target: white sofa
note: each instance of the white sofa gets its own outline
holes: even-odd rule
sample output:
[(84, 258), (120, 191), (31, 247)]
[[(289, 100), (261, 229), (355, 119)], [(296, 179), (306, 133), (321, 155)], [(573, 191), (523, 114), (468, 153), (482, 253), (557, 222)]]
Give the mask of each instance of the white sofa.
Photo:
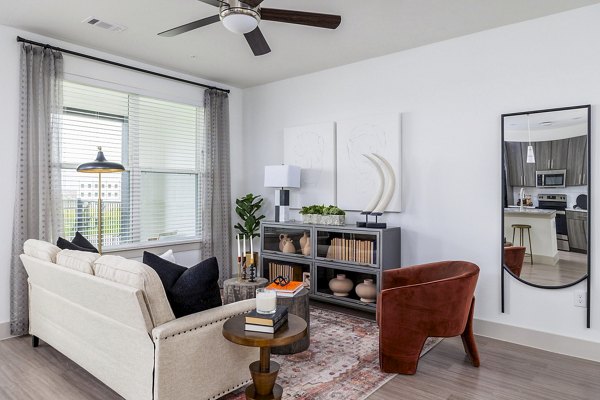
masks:
[(111, 255), (99, 256), (95, 254), (61, 249), (49, 243), (35, 240), (27, 240), (21, 258), (29, 276), (29, 332), (64, 354), (128, 400), (160, 400), (215, 399), (244, 385), (250, 381), (248, 365), (258, 359), (258, 349), (239, 346), (228, 342), (222, 335), (222, 326), (229, 317), (250, 311), (255, 307), (255, 300), (248, 300), (223, 306), (176, 319), (168, 303), (164, 289), (156, 272), (142, 263)]

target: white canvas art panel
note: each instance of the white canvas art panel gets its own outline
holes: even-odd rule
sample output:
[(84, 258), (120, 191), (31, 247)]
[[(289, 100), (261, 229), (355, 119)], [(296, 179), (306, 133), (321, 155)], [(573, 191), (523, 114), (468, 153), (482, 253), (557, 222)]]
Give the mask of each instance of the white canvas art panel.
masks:
[(401, 113), (390, 113), (337, 121), (337, 193), (338, 207), (348, 211), (363, 211), (377, 192), (379, 183), (378, 173), (373, 164), (364, 154), (376, 154), (389, 162), (394, 172), (394, 192), (391, 200), (385, 210), (389, 212), (401, 212)]
[(300, 189), (293, 189), (290, 193), (290, 208), (297, 209), (301, 207), (316, 204), (335, 204), (336, 152), (335, 142), (336, 128), (334, 122), (286, 128), (284, 130), (284, 164), (301, 166), (301, 182)]

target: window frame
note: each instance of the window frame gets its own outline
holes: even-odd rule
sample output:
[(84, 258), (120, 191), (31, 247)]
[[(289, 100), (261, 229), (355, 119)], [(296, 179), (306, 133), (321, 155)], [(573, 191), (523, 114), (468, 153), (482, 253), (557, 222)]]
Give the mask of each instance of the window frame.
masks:
[[(103, 246), (103, 253), (116, 253), (127, 252), (136, 256), (141, 256), (138, 251), (153, 249), (172, 248), (181, 251), (199, 249), (196, 245), (202, 242), (201, 211), (200, 207), (201, 197), (201, 180), (204, 173), (204, 168), (201, 158), (203, 152), (198, 145), (200, 139), (199, 136), (204, 134), (198, 126), (198, 118), (196, 118), (196, 169), (169, 169), (165, 168), (149, 169), (140, 167), (136, 168), (129, 165), (132, 144), (130, 140), (131, 136), (129, 115), (119, 115), (73, 107), (63, 107), (62, 115), (86, 116), (113, 121), (117, 120), (122, 122), (121, 157), (125, 170), (122, 174), (128, 174), (127, 179), (121, 179), (121, 208), (126, 210), (124, 203), (129, 211), (126, 217), (121, 216), (121, 233), (124, 228), (128, 230), (131, 242), (127, 242), (117, 245), (109, 245)], [(140, 193), (142, 189), (141, 175), (145, 173), (158, 173), (188, 175), (195, 175), (195, 199), (196, 217), (194, 226), (195, 236), (173, 239), (144, 240), (141, 236), (142, 217), (140, 201), (137, 211), (132, 205), (131, 195), (132, 187), (132, 173), (137, 173), (140, 179), (139, 186)], [(129, 104), (135, 98), (145, 97), (193, 107), (196, 111), (196, 116), (202, 111), (202, 107), (196, 104), (189, 104), (172, 100), (112, 89), (106, 89), (120, 92), (127, 95)], [(75, 170), (79, 164), (64, 162), (60, 160), (60, 170)], [(80, 86), (97, 87), (89, 84), (72, 81), (67, 81)], [(136, 138), (139, 147), (140, 136)], [(132, 221), (140, 221), (136, 226)], [(139, 148), (134, 150), (139, 154)], [(63, 204), (61, 210), (65, 209)], [(63, 146), (62, 139), (60, 145)]]

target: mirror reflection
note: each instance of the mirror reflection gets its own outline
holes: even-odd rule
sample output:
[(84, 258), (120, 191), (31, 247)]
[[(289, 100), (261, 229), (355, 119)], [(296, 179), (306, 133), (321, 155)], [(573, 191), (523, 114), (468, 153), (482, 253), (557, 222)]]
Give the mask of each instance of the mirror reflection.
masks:
[(503, 117), (504, 157), (503, 173), (504, 235), (504, 267), (525, 282), (546, 287), (564, 286), (576, 283), (588, 274), (588, 183), (589, 179), (588, 156), (588, 107), (554, 111), (507, 115)]

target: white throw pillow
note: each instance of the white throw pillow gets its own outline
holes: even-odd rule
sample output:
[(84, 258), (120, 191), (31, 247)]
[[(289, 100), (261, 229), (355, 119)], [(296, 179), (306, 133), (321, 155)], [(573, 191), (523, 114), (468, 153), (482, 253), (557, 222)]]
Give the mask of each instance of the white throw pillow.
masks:
[(62, 250), (56, 246), (51, 243), (45, 241), (34, 239), (28, 239), (24, 244), (23, 250), (26, 255), (46, 261), (56, 263), (56, 256)]
[(94, 262), (101, 256), (97, 253), (65, 249), (60, 251), (56, 257), (56, 263), (67, 268), (92, 275), (94, 274), (93, 267)]
[(170, 249), (166, 251), (166, 252), (159, 256), (160, 257), (163, 259), (173, 263), (176, 263), (176, 258), (175, 260), (174, 254), (172, 249)]
[(167, 322), (176, 319), (167, 298), (165, 290), (159, 277), (155, 270), (141, 262), (114, 255), (104, 255), (97, 259), (93, 265), (94, 275), (98, 277), (129, 286), (143, 291), (151, 318), (155, 327)]

